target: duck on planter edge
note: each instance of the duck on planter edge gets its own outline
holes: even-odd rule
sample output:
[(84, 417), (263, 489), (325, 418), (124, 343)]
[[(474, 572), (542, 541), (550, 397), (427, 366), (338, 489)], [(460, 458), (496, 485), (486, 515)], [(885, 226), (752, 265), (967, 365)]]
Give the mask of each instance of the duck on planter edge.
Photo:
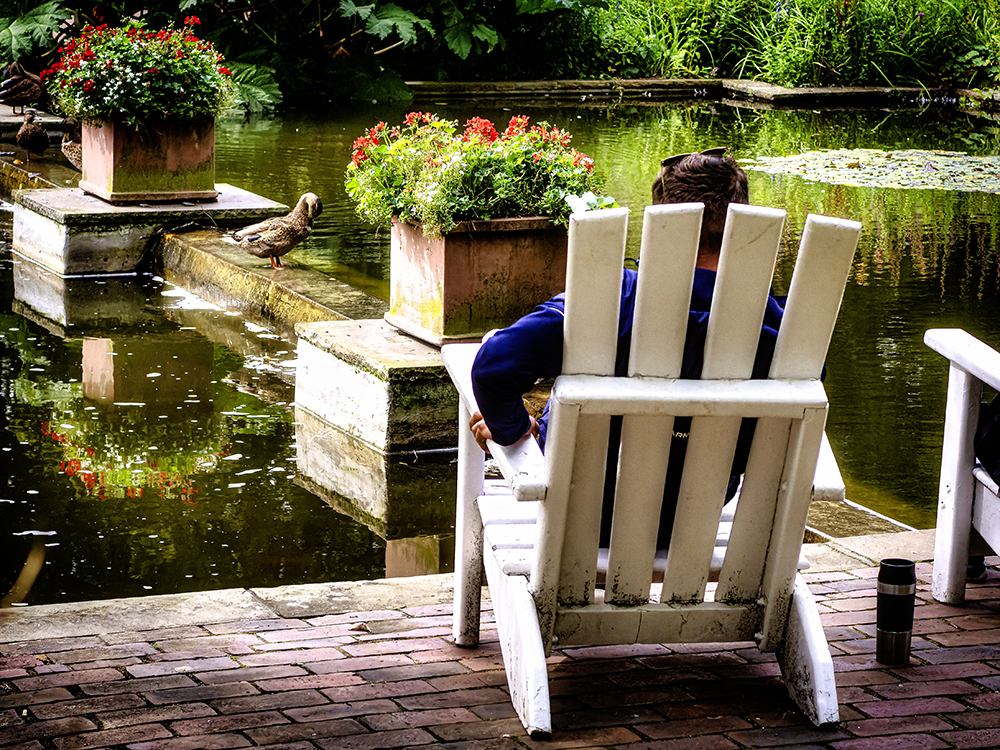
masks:
[(311, 233), (313, 221), (322, 211), (322, 201), (315, 193), (305, 193), (300, 198), (294, 209), (285, 216), (271, 218), (233, 232), (233, 237), (241, 248), (255, 257), (270, 258), (272, 268), (282, 268), (280, 257), (286, 254), (299, 244)]
[(35, 153), (41, 157), (50, 144), (49, 135), (45, 128), (35, 122), (36, 114), (35, 109), (28, 109), (24, 115), (24, 121), (16, 135), (16, 143), (27, 152), (26, 162), (30, 163), (30, 154)]

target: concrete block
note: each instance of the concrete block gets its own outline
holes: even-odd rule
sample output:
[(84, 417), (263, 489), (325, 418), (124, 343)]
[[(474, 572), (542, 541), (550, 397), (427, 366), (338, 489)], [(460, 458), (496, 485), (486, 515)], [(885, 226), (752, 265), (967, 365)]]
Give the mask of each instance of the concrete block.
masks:
[(298, 339), (298, 366), (296, 378), (296, 403), (332, 425), (383, 453), (407, 452), (456, 447), (457, 443), (458, 396), (443, 366), (439, 350), (400, 333), (382, 320), (357, 320), (298, 324), (295, 329)]
[(363, 524), (385, 539), (392, 540), (440, 534), (452, 534), (454, 526), (457, 470), (454, 451), (421, 452), (400, 454), (386, 454), (333, 426), (297, 404), (294, 411), (297, 475), (296, 480), (321, 497), (338, 512)]
[(142, 204), (131, 206), (114, 206), (77, 189), (22, 190), (15, 193), (13, 248), (15, 252), (61, 275), (103, 274), (128, 272), (136, 269), (159, 230), (192, 222), (225, 226), (239, 226), (286, 213), (289, 207), (229, 185), (217, 184), (218, 200), (209, 204)]

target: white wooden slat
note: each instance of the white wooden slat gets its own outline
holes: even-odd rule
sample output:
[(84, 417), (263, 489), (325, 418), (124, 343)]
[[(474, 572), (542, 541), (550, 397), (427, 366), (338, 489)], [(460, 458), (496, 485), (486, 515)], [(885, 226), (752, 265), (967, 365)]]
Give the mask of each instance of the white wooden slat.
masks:
[(790, 425), (789, 419), (763, 419), (758, 421), (733, 523), (733, 528), (725, 561), (720, 572), (716, 600), (737, 602), (755, 599), (759, 595), (767, 550), (774, 521), (777, 496), (782, 474), (782, 462), (775, 457), (784, 456), (787, 448)]
[(476, 502), (483, 486), (484, 455), (467, 427), (470, 414), (464, 401), (459, 402), (459, 459), (455, 524), (457, 561), (455, 565), (453, 627), (453, 636), (458, 645), (470, 647), (479, 644), (483, 547), (483, 529)]
[(628, 214), (627, 207), (570, 214), (563, 348), (563, 373), (613, 375), (616, 350), (622, 269), (624, 259)]
[(973, 436), (979, 415), (982, 387), (979, 379), (957, 364), (952, 363), (949, 368), (935, 538), (935, 551), (932, 581), (932, 595), (937, 601), (960, 605), (965, 600), (965, 584), (974, 491), (972, 469), (974, 462)]
[(442, 347), (441, 352), (443, 362), (451, 380), (470, 413), (478, 410), (473, 390), (471, 374), (473, 363), (481, 345), (477, 343), (463, 343), (461, 344), (449, 344)]
[(817, 501), (828, 501), (843, 502), (846, 497), (846, 487), (835, 455), (825, 431), (813, 481), (812, 500)]
[(804, 419), (793, 421), (789, 437), (784, 470), (775, 511), (774, 521), (762, 583), (762, 594), (766, 603), (762, 628), (763, 637), (760, 646), (763, 650), (774, 651), (781, 643), (784, 637), (796, 568), (801, 549), (811, 495), (812, 482), (826, 419), (826, 409), (811, 410)]
[(839, 721), (839, 712), (833, 663), (815, 601), (802, 576), (797, 574), (795, 578), (786, 636), (777, 655), (789, 694), (816, 725), (821, 725)]
[(704, 205), (699, 203), (647, 205), (644, 215), (640, 256), (640, 268), (629, 362), (629, 375), (675, 377), (680, 376), (690, 300)]
[(847, 277), (857, 245), (861, 227), (859, 222), (809, 214), (807, 218), (801, 241), (784, 314), (775, 349), (770, 375), (772, 379), (819, 378), (842, 300)]
[[(568, 512), (576, 458), (579, 409), (554, 402), (550, 407), (546, 451), (546, 497), (539, 510), (539, 530), (537, 552), (532, 564), (530, 588), (536, 604), (544, 644), (551, 644), (551, 630), (554, 620), (563, 547), (566, 536)], [(584, 418), (584, 423), (609, 419), (604, 416), (589, 419)], [(577, 527), (574, 513), (574, 529)]]
[[(995, 484), (990, 479), (989, 484), (995, 489), (991, 489), (988, 485), (979, 482), (975, 484), (972, 518), (972, 526), (995, 552), (1000, 546), (1000, 500), (997, 493)], [(985, 479), (989, 480), (988, 474)]]
[(1000, 352), (961, 329), (930, 329), (925, 332), (924, 343), (947, 358), (955, 365), (979, 380), (988, 384), (995, 389), (1000, 390)]
[(504, 575), (510, 576), (514, 575), (529, 578), (535, 555), (534, 551), (529, 549), (502, 549), (494, 552), (493, 556), (499, 569), (503, 571)]
[(502, 549), (534, 549), (537, 538), (537, 526), (522, 524), (498, 524), (485, 527), (484, 534), (485, 541), (484, 545), (486, 549), (496, 551)]
[(525, 524), (529, 525), (537, 523), (538, 503), (519, 502), (509, 492), (505, 495), (481, 494), (478, 501), (478, 505), (483, 527), (501, 524)]
[(597, 604), (579, 608), (565, 608), (560, 611), (555, 632), (561, 645), (607, 645), (637, 643), (735, 642), (749, 640), (752, 636), (753, 608), (704, 602), (699, 604), (680, 606), (649, 604), (632, 607), (620, 607), (608, 604)]
[(825, 390), (819, 381), (767, 380), (726, 381), (704, 380), (672, 380), (657, 378), (638, 378), (634, 379), (585, 376), (560, 376), (554, 383), (551, 399), (560, 403), (577, 405), (583, 414), (688, 415), (692, 416), (733, 417), (739, 416), (800, 418), (806, 409), (825, 406), (827, 402)]
[(740, 424), (738, 416), (729, 418), (697, 419), (692, 421), (679, 494), (662, 593), (662, 601), (695, 601), (703, 598), (717, 536), (719, 521), (730, 477), (730, 471)]
[(572, 475), (573, 487), (571, 517), (567, 522), (567, 528), (572, 530), (566, 536), (559, 563), (558, 596), (560, 602), (579, 604), (592, 601), (596, 575), (597, 548), (599, 543), (604, 483), (607, 459), (610, 416), (580, 416)]
[(1000, 485), (993, 481), (989, 474), (978, 462), (973, 470), (973, 475), (977, 482), (983, 486), (984, 491), (996, 495), (1000, 495)]
[(760, 335), (760, 327), (773, 274), (785, 214), (783, 210), (730, 203), (704, 352), (705, 362), (702, 373), (702, 379), (727, 378), (745, 378), (750, 376)]
[(637, 605), (648, 600), (659, 526), (664, 487), (674, 420), (670, 417), (634, 417), (623, 420), (619, 468), (616, 485), (605, 601), (611, 604)]
[[(645, 209), (636, 304), (634, 312), (629, 367), (629, 375), (677, 378), (681, 372), (691, 292), (704, 207), (701, 203), (650, 206)], [(673, 426), (673, 417), (626, 416), (623, 421), (619, 469), (617, 479), (606, 595), (607, 603), (634, 605), (648, 600), (651, 577)]]
[(543, 640), (535, 614), (535, 604), (524, 577), (504, 574), (494, 555), (486, 555), (485, 568), (490, 587), (499, 639), (513, 704), (518, 716), (529, 733), (551, 733), (551, 722), (546, 657), (550, 649), (546, 645), (551, 640)]

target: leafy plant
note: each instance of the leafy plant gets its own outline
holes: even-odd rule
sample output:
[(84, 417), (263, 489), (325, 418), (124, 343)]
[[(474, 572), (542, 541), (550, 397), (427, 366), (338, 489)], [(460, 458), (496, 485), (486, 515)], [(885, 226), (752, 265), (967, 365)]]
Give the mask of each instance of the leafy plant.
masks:
[(56, 0), (38, 6), (18, 16), (0, 17), (0, 60), (16, 61), (31, 57), (38, 52), (49, 48), (69, 14), (60, 0)]
[(198, 39), (192, 32), (194, 25), (200, 23), (196, 17), (188, 17), (182, 29), (146, 31), (142, 22), (133, 22), (121, 28), (86, 27), (78, 38), (70, 41), (63, 49), (62, 58), (42, 74), (59, 109), (65, 114), (89, 122), (117, 117), (128, 125), (135, 126), (166, 117), (185, 119), (219, 114), (233, 103), (232, 73), (222, 65), (222, 59), (210, 42)]
[[(566, 198), (600, 190), (601, 182), (594, 173), (593, 159), (569, 146), (570, 134), (543, 121), (531, 127), (528, 116), (513, 116), (503, 133), (499, 133), (491, 121), (476, 117), (468, 120), (464, 131), (458, 131), (458, 124), (427, 113), (410, 112), (401, 127), (380, 122), (356, 140), (345, 180), (348, 194), (357, 202), (356, 210), (362, 218), (382, 226), (389, 226), (393, 217), (422, 223), (424, 234), (434, 239), (464, 220), (535, 216), (549, 216), (557, 223), (566, 224), (571, 209)], [(595, 205), (608, 206), (608, 200), (587, 197)]]

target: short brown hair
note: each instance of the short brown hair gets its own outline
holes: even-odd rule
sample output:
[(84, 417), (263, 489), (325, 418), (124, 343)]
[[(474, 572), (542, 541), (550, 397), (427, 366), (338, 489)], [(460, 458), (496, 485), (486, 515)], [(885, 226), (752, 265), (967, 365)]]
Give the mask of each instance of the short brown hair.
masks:
[(724, 155), (693, 153), (679, 160), (668, 159), (669, 164), (661, 169), (652, 186), (652, 200), (653, 204), (695, 202), (703, 202), (705, 206), (700, 245), (715, 252), (720, 250), (729, 203), (749, 203), (748, 182), (746, 174), (732, 157)]

